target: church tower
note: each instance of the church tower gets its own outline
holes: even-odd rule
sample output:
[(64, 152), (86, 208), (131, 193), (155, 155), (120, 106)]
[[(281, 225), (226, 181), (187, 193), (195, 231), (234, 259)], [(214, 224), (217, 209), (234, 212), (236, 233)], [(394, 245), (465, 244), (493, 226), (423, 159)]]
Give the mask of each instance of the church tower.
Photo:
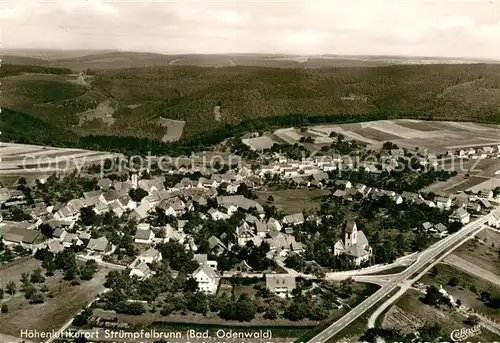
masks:
[(358, 236), (357, 230), (357, 226), (354, 220), (355, 219), (348, 219), (345, 230), (345, 240), (344, 238), (345, 244), (345, 248), (347, 249), (353, 245), (357, 244)]

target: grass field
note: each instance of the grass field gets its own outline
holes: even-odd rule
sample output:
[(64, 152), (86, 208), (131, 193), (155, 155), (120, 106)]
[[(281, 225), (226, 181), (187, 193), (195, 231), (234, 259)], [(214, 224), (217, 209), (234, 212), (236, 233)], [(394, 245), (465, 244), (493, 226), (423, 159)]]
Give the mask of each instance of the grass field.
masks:
[(319, 209), (321, 202), (315, 199), (315, 198), (330, 194), (330, 191), (321, 189), (303, 187), (305, 188), (294, 189), (278, 190), (258, 191), (256, 192), (259, 198), (259, 201), (262, 205), (266, 203), (269, 196), (271, 195), (275, 200), (270, 204), (275, 205), (277, 209), (281, 210), (286, 214), (291, 214), (304, 211), (316, 210)]
[(467, 242), (454, 252), (454, 254), (476, 265), (481, 268), (500, 275), (500, 258), (499, 254), (500, 240), (500, 233), (487, 229), (480, 232), (476, 237), (485, 243), (484, 244), (476, 241), (469, 241)]
[[(105, 288), (102, 284), (108, 272), (106, 269), (101, 269), (95, 274), (93, 279), (89, 281), (82, 281), (80, 285), (71, 286), (70, 281), (63, 281), (61, 275), (57, 274), (53, 277), (48, 278), (45, 282), (49, 289), (49, 292), (45, 294), (45, 301), (43, 304), (31, 305), (25, 298), (18, 289), (18, 296), (7, 299), (4, 303), (9, 307), (9, 312), (1, 315), (0, 326), (0, 333), (17, 337), (20, 337), (20, 333), (22, 329), (45, 331), (57, 330), (81, 309), (97, 296)], [(6, 267), (3, 272), (9, 278), (17, 278), (19, 272), (31, 270), (34, 264), (32, 260), (28, 260), (22, 264), (18, 264)], [(52, 297), (46, 296), (51, 293)]]
[[(442, 264), (437, 265), (438, 274), (434, 276), (429, 273), (424, 276), (420, 281), (426, 284), (431, 284), (437, 287), (442, 286), (456, 299), (460, 299), (463, 305), (475, 310), (478, 312), (500, 321), (500, 313), (495, 309), (486, 306), (479, 298), (479, 294), (484, 291), (486, 291), (493, 295), (494, 294), (500, 294), (500, 286), (497, 286), (481, 278), (471, 276), (470, 274), (456, 268)], [(458, 286), (448, 286), (448, 282), (454, 277), (458, 278), (459, 282)]]

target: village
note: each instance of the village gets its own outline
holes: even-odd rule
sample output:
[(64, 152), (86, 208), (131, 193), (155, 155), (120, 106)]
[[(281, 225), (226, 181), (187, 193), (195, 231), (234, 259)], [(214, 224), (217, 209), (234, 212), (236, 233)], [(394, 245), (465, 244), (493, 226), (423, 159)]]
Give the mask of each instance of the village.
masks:
[[(426, 173), (439, 173), (436, 155), (420, 156), (402, 149), (384, 149), (378, 155), (379, 161), (363, 164), (336, 156), (320, 155), (297, 160), (275, 152), (261, 151), (258, 165), (246, 163), (203, 174), (198, 165), (182, 165), (163, 174), (148, 170), (87, 180), (76, 175), (60, 176), (52, 175), (29, 184), (22, 178), (12, 187), (0, 189), (3, 217), (0, 226), (2, 240), (1, 261), (8, 262), (27, 255), (41, 256), (42, 261), (48, 253), (55, 257), (69, 251), (80, 265), (95, 261), (98, 266), (118, 272), (129, 280), (135, 280), (136, 287), (164, 277), (184, 278), (184, 283), (194, 281), (194, 290), (208, 296), (221, 296), (235, 278), (246, 278), (254, 281), (261, 292), (270, 292), (285, 302), (297, 296), (297, 290), (304, 292), (304, 280), (324, 277), (326, 273), (352, 270), (390, 263), (411, 253), (416, 252), (458, 230), (476, 217), (491, 212), (500, 200), (500, 189), (483, 189), (477, 192), (463, 191), (448, 196), (411, 191), (378, 188), (381, 179), (395, 174), (404, 179)], [(271, 190), (282, 187), (291, 190), (317, 189), (326, 191), (320, 210), (285, 213), (274, 206), (272, 196), (261, 200), (254, 192), (264, 189)], [(385, 219), (383, 213), (396, 207), (408, 212), (415, 208), (425, 215), (410, 221), (407, 232), (403, 228), (393, 247), (389, 249), (383, 232), (375, 232), (358, 210), (367, 204), (373, 204), (375, 215)], [(139, 314), (144, 312), (110, 305), (109, 301), (96, 308), (93, 317), (102, 318), (117, 312)], [(468, 158), (498, 158), (498, 148), (484, 148), (466, 152)], [(60, 196), (61, 188), (72, 187), (77, 182), (82, 196), (68, 199), (69, 195)], [(418, 169), (398, 171), (405, 156), (418, 160)], [(495, 210), (487, 225), (500, 229), (500, 210)], [(132, 299), (134, 304), (154, 301), (159, 293), (148, 299)], [(340, 308), (347, 303), (335, 295), (334, 306)], [(317, 251), (326, 241), (326, 248), (320, 255)], [(237, 315), (226, 313), (225, 318), (236, 319)], [(461, 151), (449, 153), (463, 159)], [(442, 172), (445, 179), (455, 173)], [(266, 310), (264, 316), (277, 317)], [(392, 253), (381, 256), (392, 249)]]

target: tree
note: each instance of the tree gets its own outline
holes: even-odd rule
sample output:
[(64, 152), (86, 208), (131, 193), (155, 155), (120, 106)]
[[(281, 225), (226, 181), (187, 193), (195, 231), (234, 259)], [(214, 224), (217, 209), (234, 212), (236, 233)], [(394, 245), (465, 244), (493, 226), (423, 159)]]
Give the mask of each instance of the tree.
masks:
[(457, 277), (453, 277), (448, 281), (448, 285), (454, 287), (458, 285), (459, 283), (459, 281)]
[(478, 316), (474, 315), (469, 315), (466, 320), (466, 324), (473, 326), (474, 326), (478, 325), (480, 321)]
[(267, 197), (267, 202), (270, 203), (274, 202), (274, 197), (271, 195), (269, 195), (268, 199)]
[(5, 304), (4, 303), (1, 307), (1, 313), (8, 313), (8, 306)]
[(41, 268), (37, 268), (32, 271), (32, 272), (30, 280), (33, 283), (42, 283), (46, 280), (45, 279), (42, 275), (42, 270)]
[(15, 281), (9, 281), (6, 285), (6, 292), (12, 296), (15, 295), (17, 288), (15, 283), (13, 282)]
[(132, 189), (129, 191), (129, 195), (133, 201), (139, 202), (145, 197), (148, 195), (148, 192), (141, 188), (136, 188), (138, 189)]
[(79, 327), (83, 326), (87, 324), (90, 317), (92, 313), (92, 309), (88, 308), (86, 309), (75, 316), (72, 324)]
[(29, 303), (32, 304), (40, 304), (44, 302), (44, 296), (41, 292), (37, 291), (34, 292), (36, 293), (33, 293), (29, 300), (30, 300)]
[(4, 291), (1, 287), (0, 289), (0, 300), (2, 300), (4, 296)]

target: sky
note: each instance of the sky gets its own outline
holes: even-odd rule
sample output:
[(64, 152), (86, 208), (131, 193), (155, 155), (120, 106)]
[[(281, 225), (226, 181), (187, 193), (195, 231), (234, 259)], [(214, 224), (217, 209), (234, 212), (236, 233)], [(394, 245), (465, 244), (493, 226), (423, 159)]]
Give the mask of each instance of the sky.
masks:
[(0, 0), (0, 17), (2, 25), (1, 48), (74, 49), (109, 49), (177, 54), (184, 53), (273, 53), (300, 54), (385, 55), (500, 58), (500, 0), (302, 0), (220, 1), (208, 0), (152, 1), (60, 0)]

